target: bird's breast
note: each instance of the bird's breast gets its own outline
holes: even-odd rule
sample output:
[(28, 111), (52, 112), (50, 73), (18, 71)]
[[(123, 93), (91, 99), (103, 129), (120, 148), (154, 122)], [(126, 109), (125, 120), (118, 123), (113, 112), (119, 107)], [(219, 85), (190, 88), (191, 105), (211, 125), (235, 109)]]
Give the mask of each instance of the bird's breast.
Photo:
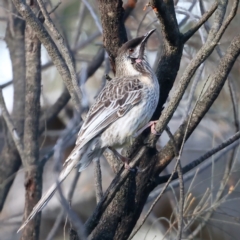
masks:
[(135, 106), (121, 118), (114, 122), (101, 134), (102, 146), (103, 147), (113, 146), (114, 147), (121, 147), (125, 145), (131, 141), (135, 133), (149, 122), (156, 108), (156, 103), (157, 105), (158, 100), (155, 95), (150, 89), (144, 91), (143, 98), (140, 103)]

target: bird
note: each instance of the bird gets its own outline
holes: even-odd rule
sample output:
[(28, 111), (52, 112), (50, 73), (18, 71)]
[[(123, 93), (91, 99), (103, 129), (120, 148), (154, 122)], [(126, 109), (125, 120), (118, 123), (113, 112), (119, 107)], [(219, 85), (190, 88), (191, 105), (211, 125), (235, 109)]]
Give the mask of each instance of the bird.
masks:
[(130, 168), (125, 158), (115, 150), (128, 144), (147, 127), (151, 126), (152, 133), (154, 133), (154, 127), (156, 122), (149, 122), (157, 106), (159, 99), (159, 93), (160, 89), (158, 80), (153, 70), (147, 61), (145, 54), (145, 49), (147, 41), (155, 30), (154, 28), (142, 36), (130, 40), (122, 45), (119, 49), (115, 60), (116, 68), (116, 72), (115, 77), (108, 81), (97, 97), (87, 114), (86, 118), (78, 134), (75, 146), (63, 164), (63, 169), (58, 178), (58, 182), (54, 183), (47, 192), (46, 192), (35, 206), (30, 214), (19, 228), (18, 232), (22, 230), (35, 215), (40, 212), (52, 197), (57, 189), (58, 185), (65, 179), (74, 168), (78, 168), (78, 171), (83, 171), (94, 160), (98, 160), (105, 149), (110, 148), (119, 158), (125, 162), (125, 167)]

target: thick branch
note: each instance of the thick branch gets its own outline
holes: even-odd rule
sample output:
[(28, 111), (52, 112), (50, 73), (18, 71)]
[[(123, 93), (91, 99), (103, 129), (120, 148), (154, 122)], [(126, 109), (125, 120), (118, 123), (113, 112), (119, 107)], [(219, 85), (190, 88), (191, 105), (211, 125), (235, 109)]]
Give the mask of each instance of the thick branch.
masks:
[(161, 33), (163, 37), (163, 47), (161, 55), (158, 63), (156, 67), (156, 74), (160, 84), (160, 98), (159, 103), (155, 112), (152, 119), (158, 119), (164, 105), (175, 80), (177, 73), (179, 69), (181, 59), (183, 47), (182, 35), (179, 31), (174, 8), (174, 4), (172, 0), (157, 1), (153, 0), (150, 3), (158, 18), (160, 23), (161, 29)]
[(117, 55), (118, 48), (122, 46), (121, 45), (127, 41), (127, 36), (124, 24), (124, 10), (122, 6), (122, 0), (118, 0), (114, 1), (110, 0), (99, 0), (99, 8), (101, 19), (103, 30), (103, 43), (110, 58), (111, 63), (113, 70), (114, 74), (115, 72), (115, 59)]
[[(12, 18), (10, 23), (10, 20), (7, 26), (5, 39), (9, 50), (12, 65), (13, 83), (14, 95), (12, 117), (14, 126), (21, 137), (23, 133), (24, 117), (24, 108), (25, 102), (23, 98), (25, 94), (25, 59), (24, 40), (24, 36), (25, 22), (22, 20), (11, 15), (10, 14), (9, 19)], [(1, 153), (0, 158), (0, 211), (2, 210), (6, 197), (11, 186), (14, 178), (6, 182), (9, 177), (14, 175), (17, 171), (21, 165), (21, 160), (19, 156), (18, 152), (13, 141), (11, 137), (7, 137), (6, 141)], [(11, 10), (15, 13), (15, 8)], [(9, 4), (13, 5), (11, 2)], [(10, 27), (12, 30), (11, 32)]]
[[(33, 208), (39, 200), (41, 196), (42, 186), (42, 169), (39, 165), (39, 128), (40, 106), (41, 78), (41, 44), (34, 31), (29, 24), (26, 24), (25, 37), (26, 65), (26, 84), (25, 107), (24, 141), (24, 150), (28, 166), (25, 170), (25, 186), (26, 190), (25, 195), (25, 203), (24, 218), (26, 218), (31, 212)], [(39, 236), (40, 226), (40, 215), (35, 218), (24, 228), (21, 239), (38, 240)], [(32, 2), (31, 8), (36, 12), (40, 11), (36, 3), (37, 2)]]

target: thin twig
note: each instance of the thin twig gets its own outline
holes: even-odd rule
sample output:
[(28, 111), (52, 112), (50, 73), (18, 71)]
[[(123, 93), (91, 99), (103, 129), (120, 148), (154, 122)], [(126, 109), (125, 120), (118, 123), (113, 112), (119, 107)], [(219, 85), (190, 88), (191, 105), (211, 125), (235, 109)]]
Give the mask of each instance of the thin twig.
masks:
[[(64, 210), (62, 209), (60, 213), (58, 215), (56, 219), (52, 228), (48, 234), (46, 240), (52, 240), (54, 237), (61, 223), (64, 216)], [(73, 195), (76, 188), (76, 185), (80, 176), (80, 173), (77, 171), (73, 180), (71, 184), (71, 187), (69, 191), (68, 196), (67, 198), (70, 203), (72, 202)]]
[(84, 2), (85, 5), (88, 9), (91, 15), (95, 22), (98, 29), (101, 34), (102, 34), (103, 30), (102, 31), (102, 27), (97, 15), (92, 7), (88, 1), (84, 0), (81, 1)]
[[(199, 165), (207, 159), (209, 158), (208, 155), (208, 153), (205, 154), (200, 157), (184, 167), (183, 168), (184, 180), (186, 181), (193, 178), (191, 177), (196, 174), (193, 172), (195, 171), (189, 172), (197, 166)], [(219, 160), (232, 149), (238, 147), (239, 143), (237, 140), (240, 138), (240, 133), (238, 132), (237, 134), (239, 135), (237, 139), (236, 139), (228, 145), (232, 144), (233, 145), (228, 147), (220, 153), (219, 154), (215, 160), (216, 163)], [(158, 178), (157, 182), (160, 184), (167, 182), (170, 176), (170, 174)], [(159, 189), (155, 191), (155, 193), (150, 195), (148, 202), (155, 198), (158, 194), (160, 190), (161, 189)], [(202, 167), (198, 170), (200, 174), (204, 169), (208, 168), (211, 163), (212, 162), (207, 162), (206, 166)], [(173, 187), (177, 187), (178, 186), (178, 182), (173, 181), (171, 184)], [(174, 180), (178, 178), (178, 177), (177, 173), (173, 175), (175, 176), (171, 179)], [(186, 174), (186, 173), (190, 172), (190, 174)], [(222, 149), (218, 150), (221, 151)]]
[(48, 27), (50, 31), (51, 31), (55, 41), (59, 44), (60, 48), (60, 50), (64, 58), (70, 73), (74, 88), (80, 101), (82, 97), (81, 98), (81, 93), (78, 86), (77, 76), (74, 65), (73, 59), (71, 54), (67, 46), (65, 45), (64, 40), (52, 21), (46, 9), (43, 1), (41, 0), (37, 0), (40, 8), (42, 12), (45, 19), (45, 23)]
[(0, 89), (0, 105), (2, 113), (2, 115), (7, 125), (9, 131), (11, 135), (17, 149), (22, 160), (22, 162), (25, 168), (27, 169), (29, 165), (28, 164), (26, 160), (25, 154), (23, 148), (23, 140), (22, 140), (17, 132), (16, 128), (14, 126), (10, 116), (6, 107), (6, 105), (3, 96), (2, 89)]
[[(179, 28), (180, 28), (185, 24), (188, 19), (188, 16), (185, 16), (179, 23)], [(192, 12), (193, 9), (197, 1), (196, 0), (192, 1), (192, 2), (190, 6), (187, 10), (188, 12)], [(178, 7), (176, 3), (175, 5), (175, 10), (176, 8), (177, 7)]]
[(86, 15), (85, 12), (86, 14), (85, 9), (85, 5), (82, 1), (80, 4), (78, 18), (78, 22), (75, 39), (74, 42), (74, 47), (75, 49), (78, 43), (81, 32), (82, 27), (84, 19)]
[(218, 3), (219, 2), (215, 2), (212, 6), (208, 12), (204, 13), (198, 22), (190, 29), (185, 33), (183, 35), (183, 41), (185, 42), (189, 40), (193, 35), (211, 16), (215, 11), (217, 9)]
[(22, 17), (17, 14), (14, 13), (8, 9), (1, 5), (0, 4), (0, 8), (1, 8), (5, 11), (17, 18), (20, 18), (18, 19), (24, 20)]
[(4, 88), (9, 86), (9, 85), (13, 84), (13, 81), (11, 80), (5, 83), (0, 85), (0, 89), (4, 89)]
[(48, 12), (49, 16), (50, 15), (60, 6), (62, 2), (58, 2), (56, 5), (56, 6), (53, 7), (51, 11)]
[(13, 2), (15, 6), (18, 11), (23, 17), (26, 22), (30, 25), (41, 42), (45, 47), (58, 71), (60, 74), (65, 84), (68, 89), (74, 104), (75, 109), (79, 109), (79, 105), (76, 96), (75, 92), (76, 93), (71, 80), (71, 75), (67, 66), (63, 58), (56, 45), (53, 41), (49, 34), (46, 30), (42, 24), (36, 17), (27, 4), (25, 4), (25, 1), (21, 0), (13, 0)]
[[(167, 133), (172, 142), (175, 154), (175, 157), (177, 157), (177, 163), (178, 161), (177, 169), (179, 180), (179, 188), (180, 194), (179, 203), (179, 207), (178, 224), (178, 228), (177, 239), (180, 240), (181, 240), (183, 225), (183, 217), (184, 199), (184, 183), (183, 178), (182, 169), (180, 161), (180, 157), (182, 153), (183, 152), (179, 152), (179, 150), (176, 144), (173, 136), (168, 126), (166, 129), (166, 131)], [(184, 140), (183, 142), (182, 146), (184, 144)]]

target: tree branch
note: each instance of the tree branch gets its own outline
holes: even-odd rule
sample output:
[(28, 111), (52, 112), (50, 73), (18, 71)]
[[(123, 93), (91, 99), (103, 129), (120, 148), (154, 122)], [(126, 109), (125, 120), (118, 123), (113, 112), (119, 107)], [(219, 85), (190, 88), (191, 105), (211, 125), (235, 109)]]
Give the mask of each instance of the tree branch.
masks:
[(22, 16), (26, 22), (33, 29), (36, 34), (36, 35), (46, 49), (52, 60), (63, 80), (71, 96), (74, 105), (77, 110), (79, 108), (78, 101), (75, 94), (75, 90), (72, 83), (71, 75), (67, 66), (61, 54), (50, 36), (43, 26), (42, 24), (36, 17), (31, 10), (28, 5), (27, 5), (21, 0), (13, 0), (14, 3), (18, 11)]
[[(44, 4), (42, 0), (37, 0), (38, 3), (41, 11), (44, 17), (44, 22), (47, 26), (52, 34), (53, 38), (54, 38), (55, 42), (57, 42), (59, 46), (59, 50), (60, 50), (67, 66), (71, 77), (72, 83), (74, 87), (75, 92), (77, 93), (78, 99), (77, 103), (79, 104), (79, 101), (81, 101), (81, 97), (82, 98), (80, 89), (78, 85), (78, 81), (77, 76), (75, 69), (73, 58), (68, 48), (64, 42), (64, 40), (63, 38), (53, 23), (48, 12), (47, 11)], [(79, 108), (78, 106), (77, 111)]]
[[(42, 169), (39, 163), (39, 128), (40, 106), (41, 80), (41, 44), (34, 31), (27, 22), (25, 32), (25, 40), (26, 62), (26, 84), (25, 107), (24, 139), (24, 150), (26, 159), (25, 160), (28, 164), (27, 168), (25, 168), (25, 199), (24, 220), (25, 220), (41, 197), (42, 187)], [(37, 240), (39, 237), (41, 215), (39, 213), (24, 229), (20, 240), (28, 239), (31, 240)], [(40, 10), (35, 0), (29, 4), (31, 9), (36, 13)]]
[[(211, 84), (206, 91), (204, 95), (197, 104), (192, 116), (187, 132), (187, 139), (197, 126), (218, 96), (223, 86), (232, 67), (240, 53), (240, 36), (234, 38), (227, 50), (226, 54), (224, 56), (220, 61), (217, 70), (210, 77), (209, 81)], [(169, 142), (160, 152), (158, 155), (159, 161), (156, 167), (156, 172), (160, 173), (162, 169), (166, 167), (173, 157), (174, 155)], [(184, 122), (177, 131), (174, 135), (175, 140), (177, 145), (181, 144), (188, 120), (188, 116)]]
[(186, 42), (190, 39), (199, 28), (210, 18), (217, 8), (218, 4), (216, 1), (212, 6), (208, 12), (204, 13), (199, 21), (190, 29), (185, 33), (183, 35), (183, 41)]
[[(12, 65), (13, 85), (14, 94), (13, 105), (12, 118), (14, 126), (21, 138), (23, 134), (24, 118), (24, 110), (25, 102), (23, 97), (25, 94), (25, 57), (24, 40), (24, 36), (25, 22), (19, 18), (14, 17), (13, 15), (8, 15), (8, 21), (5, 38), (9, 51)], [(2, 210), (6, 197), (14, 179), (13, 177), (11, 181), (4, 182), (10, 177), (14, 175), (18, 170), (21, 165), (21, 160), (18, 153), (11, 135), (13, 129), (10, 129), (0, 156), (0, 211)], [(11, 1), (7, 3), (12, 7), (11, 12), (16, 12)]]
[(117, 55), (118, 50), (122, 45), (124, 43), (127, 41), (127, 36), (124, 24), (124, 10), (122, 6), (122, 0), (118, 0), (114, 1), (110, 0), (99, 0), (99, 8), (101, 19), (103, 30), (103, 43), (110, 58), (110, 62), (112, 67), (113, 72), (115, 73), (115, 59)]
[[(227, 27), (230, 23), (234, 16), (235, 16), (238, 5), (238, 0), (235, 0), (231, 11), (228, 17), (222, 25), (214, 24), (212, 28), (209, 33), (208, 38), (206, 42), (198, 52), (195, 57), (187, 67), (182, 76), (179, 82), (178, 86), (169, 103), (168, 104), (167, 108), (164, 109), (156, 125), (156, 131), (161, 135), (168, 123), (172, 117), (185, 91), (189, 84), (192, 77), (202, 62), (206, 60), (207, 58), (212, 52), (217, 45)], [(158, 137), (152, 135), (149, 140), (150, 146), (154, 146)], [(217, 10), (215, 18), (215, 22), (220, 21), (219, 13)], [(220, 5), (220, 9), (224, 8)]]

